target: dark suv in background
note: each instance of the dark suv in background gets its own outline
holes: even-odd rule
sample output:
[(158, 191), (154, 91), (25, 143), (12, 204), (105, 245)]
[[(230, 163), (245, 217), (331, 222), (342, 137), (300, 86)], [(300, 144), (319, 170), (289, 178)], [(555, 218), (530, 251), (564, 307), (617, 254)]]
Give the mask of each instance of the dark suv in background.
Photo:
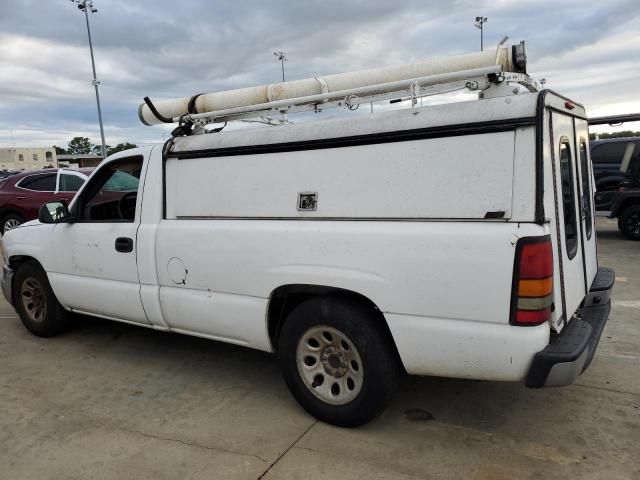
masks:
[(613, 139), (597, 140), (590, 142), (591, 148), (591, 156), (596, 187), (595, 202), (596, 211), (611, 218), (618, 218), (618, 226), (621, 233), (629, 239), (640, 240), (640, 138), (615, 138)]

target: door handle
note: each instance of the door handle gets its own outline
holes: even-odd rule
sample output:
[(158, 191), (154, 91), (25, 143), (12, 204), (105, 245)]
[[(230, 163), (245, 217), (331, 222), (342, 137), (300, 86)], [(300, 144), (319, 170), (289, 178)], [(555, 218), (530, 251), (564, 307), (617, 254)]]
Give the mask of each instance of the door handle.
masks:
[(17, 196), (16, 199), (19, 200), (23, 200), (27, 198), (24, 196)]
[(115, 247), (116, 251), (125, 253), (132, 252), (133, 250), (133, 239), (128, 237), (120, 237), (115, 240)]

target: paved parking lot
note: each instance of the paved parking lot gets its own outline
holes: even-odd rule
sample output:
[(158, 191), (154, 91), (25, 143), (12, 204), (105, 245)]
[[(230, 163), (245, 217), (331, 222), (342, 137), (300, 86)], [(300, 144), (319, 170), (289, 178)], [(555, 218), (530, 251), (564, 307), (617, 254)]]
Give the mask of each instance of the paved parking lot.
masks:
[(50, 340), (30, 336), (6, 302), (0, 308), (0, 479), (208, 479), (415, 478), (444, 479), (640, 479), (640, 244), (621, 239), (612, 221), (599, 218), (599, 263), (617, 269), (612, 315), (590, 370), (574, 386), (557, 389), (529, 390), (521, 385), (431, 378), (407, 378), (390, 409), (381, 418), (364, 427), (349, 431), (317, 422), (300, 409), (285, 388), (274, 356), (225, 344), (90, 319), (68, 334)]

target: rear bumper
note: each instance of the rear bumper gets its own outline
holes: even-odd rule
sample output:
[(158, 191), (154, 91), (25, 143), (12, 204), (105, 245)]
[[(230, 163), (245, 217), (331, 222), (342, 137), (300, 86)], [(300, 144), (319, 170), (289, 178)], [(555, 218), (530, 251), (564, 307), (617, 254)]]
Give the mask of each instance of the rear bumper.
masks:
[(582, 307), (577, 312), (579, 318), (574, 318), (549, 344), (546, 348), (536, 354), (527, 376), (526, 383), (527, 387), (536, 388), (547, 386), (560, 386), (570, 384), (589, 367), (598, 345), (602, 333), (608, 319), (611, 306), (610, 298), (615, 280), (615, 274), (613, 270), (600, 267)]
[(12, 293), (13, 278), (15, 271), (11, 268), (5, 264), (3, 267), (2, 277), (0, 281), (3, 293), (6, 300), (13, 306), (13, 291)]

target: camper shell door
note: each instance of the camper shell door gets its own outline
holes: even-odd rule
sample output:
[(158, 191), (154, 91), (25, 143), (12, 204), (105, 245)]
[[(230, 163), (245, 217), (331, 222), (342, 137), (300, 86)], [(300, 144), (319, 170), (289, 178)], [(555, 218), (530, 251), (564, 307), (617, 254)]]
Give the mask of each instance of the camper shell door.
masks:
[(588, 154), (588, 130), (584, 108), (575, 102), (544, 90), (541, 94), (540, 105), (545, 105), (540, 134), (545, 135), (544, 148), (544, 196), (545, 217), (549, 219), (554, 253), (555, 268), (554, 279), (554, 314), (552, 318), (552, 325), (556, 331), (560, 331), (582, 304), (597, 272), (597, 259), (593, 207), (593, 179)]

